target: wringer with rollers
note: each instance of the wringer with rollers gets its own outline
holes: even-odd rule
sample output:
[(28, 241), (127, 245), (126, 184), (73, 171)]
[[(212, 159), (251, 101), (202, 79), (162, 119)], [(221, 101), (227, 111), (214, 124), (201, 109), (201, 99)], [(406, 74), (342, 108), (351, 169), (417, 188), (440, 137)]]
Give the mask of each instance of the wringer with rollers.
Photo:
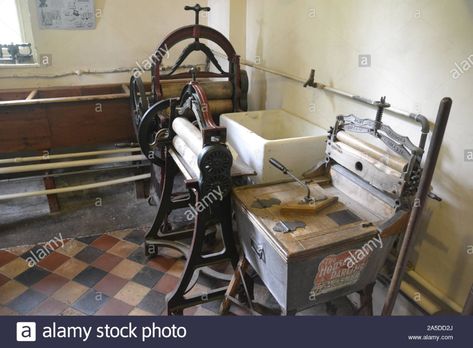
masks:
[[(421, 163), (424, 153), (425, 139), (422, 135), (418, 146), (383, 122), (383, 111), (390, 106), (383, 97), (377, 104), (378, 109), (375, 119), (363, 119), (353, 115), (338, 116), (334, 127), (330, 129), (327, 141), (325, 160), (304, 174), (305, 182), (293, 177), (296, 181), (233, 188), (234, 206), (240, 241), (244, 253), (221, 307), (221, 314), (226, 313), (232, 303), (249, 308), (252, 313), (261, 313), (262, 306), (253, 301), (252, 287), (244, 275), (251, 265), (278, 303), (283, 315), (292, 315), (318, 304), (330, 304), (334, 299), (354, 293), (360, 293), (360, 306), (357, 313), (373, 315), (372, 294), (377, 275), (399, 236), (405, 231), (413, 209), (422, 171)], [(292, 175), (289, 169), (273, 158), (270, 163), (285, 174)], [(246, 294), (246, 304), (234, 296), (243, 283)], [(445, 101), (441, 102), (438, 119), (448, 118), (449, 109), (444, 107)], [(367, 137), (365, 141), (351, 134), (362, 133)], [(376, 143), (385, 144), (384, 148), (378, 147)]]
[[(228, 282), (231, 276), (213, 270), (210, 266), (229, 262), (234, 268), (239, 259), (233, 238), (231, 200), (232, 181), (236, 178), (254, 174), (252, 169), (234, 159), (231, 150), (226, 144), (226, 129), (219, 126), (219, 114), (226, 112), (246, 111), (246, 96), (248, 88), (246, 74), (240, 71), (239, 57), (230, 42), (216, 30), (199, 24), (199, 13), (211, 9), (197, 4), (193, 7), (185, 6), (186, 11), (195, 11), (196, 24), (178, 29), (165, 38), (159, 46), (153, 59), (151, 94), (146, 93), (146, 87), (140, 77), (131, 77), (130, 87), (132, 116), (141, 150), (153, 164), (153, 175), (159, 208), (153, 224), (145, 239), (146, 253), (149, 257), (157, 255), (160, 247), (170, 247), (183, 253), (187, 260), (185, 269), (175, 290), (166, 297), (168, 314), (182, 314), (184, 308), (223, 298), (227, 287), (209, 290), (206, 294), (190, 294), (201, 273)], [(216, 71), (200, 71), (195, 67), (188, 72), (178, 73), (184, 61), (192, 52), (203, 52)], [(177, 61), (166, 75), (161, 74), (164, 52), (168, 51), (177, 44), (188, 39), (194, 40), (182, 52)], [(204, 245), (210, 231), (213, 235), (220, 231), (223, 246), (219, 251), (204, 252)], [(208, 46), (202, 40), (213, 42), (225, 52), (228, 63), (228, 72), (224, 70)], [(170, 223), (169, 216), (176, 209), (186, 216), (195, 214), (184, 228), (177, 228)], [(180, 178), (182, 173), (187, 192), (174, 192), (175, 181)], [(190, 247), (181, 241), (191, 237)]]

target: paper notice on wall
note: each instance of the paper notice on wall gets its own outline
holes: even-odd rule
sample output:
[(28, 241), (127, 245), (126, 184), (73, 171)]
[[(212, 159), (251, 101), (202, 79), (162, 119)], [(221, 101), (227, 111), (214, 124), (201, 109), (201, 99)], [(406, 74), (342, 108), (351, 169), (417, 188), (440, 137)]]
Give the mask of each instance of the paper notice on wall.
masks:
[(37, 0), (38, 14), (41, 29), (65, 29), (86, 30), (95, 29), (96, 25), (95, 10), (94, 0)]

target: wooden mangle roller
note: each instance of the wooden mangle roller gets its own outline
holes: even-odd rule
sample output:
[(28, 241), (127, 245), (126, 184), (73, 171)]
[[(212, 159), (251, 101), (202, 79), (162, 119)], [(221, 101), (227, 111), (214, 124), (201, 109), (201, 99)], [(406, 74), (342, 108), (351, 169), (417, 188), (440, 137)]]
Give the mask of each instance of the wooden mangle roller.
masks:
[(370, 157), (373, 162), (379, 161), (379, 162), (396, 171), (402, 174), (406, 169), (408, 165), (408, 161), (399, 156), (394, 154), (390, 154), (376, 146), (363, 141), (343, 131), (337, 132), (337, 138), (339, 146), (347, 145), (354, 150), (365, 154)]
[[(233, 86), (231, 81), (220, 81), (205, 79), (207, 80), (198, 80), (206, 93), (209, 103), (210, 110), (213, 116), (218, 116), (222, 114), (233, 112)], [(168, 80), (166, 81), (162, 81), (161, 85), (164, 99), (180, 97), (182, 91), (188, 82), (189, 81), (183, 80), (178, 81), (172, 80)], [(248, 103), (248, 91), (249, 87), (248, 83), (248, 79), (246, 71), (241, 71), (241, 82), (240, 87), (241, 91), (240, 106), (246, 111)]]

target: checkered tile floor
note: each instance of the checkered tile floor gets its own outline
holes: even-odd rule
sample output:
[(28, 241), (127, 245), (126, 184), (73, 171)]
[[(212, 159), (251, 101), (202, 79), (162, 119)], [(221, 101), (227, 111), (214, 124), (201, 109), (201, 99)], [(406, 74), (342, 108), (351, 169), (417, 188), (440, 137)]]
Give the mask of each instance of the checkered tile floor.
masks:
[[(0, 315), (162, 315), (165, 308), (165, 295), (173, 290), (185, 265), (185, 261), (179, 254), (169, 250), (160, 249), (160, 256), (152, 259), (147, 259), (142, 245), (146, 228), (139, 228), (90, 237), (66, 240), (64, 246), (50, 244), (50, 246), (41, 245), (0, 250)], [(215, 315), (218, 311), (218, 303), (214, 303), (187, 309), (183, 315)], [(198, 284), (195, 291), (205, 292), (208, 288), (204, 285)], [(45, 256), (33, 265), (33, 260)]]
[[(166, 248), (159, 248), (159, 256), (149, 259), (145, 256), (143, 243), (145, 233), (149, 227), (143, 227), (94, 236), (65, 240), (62, 247), (62, 243), (10, 248), (0, 251), (0, 316), (5, 315), (108, 315), (112, 316), (137, 315), (142, 316), (165, 315), (165, 295), (173, 291), (185, 266), (185, 261), (180, 253)], [(260, 281), (256, 278), (255, 289), (255, 297), (259, 303), (274, 310), (280, 309), (277, 303)], [(183, 310), (185, 315), (218, 315), (220, 304), (219, 300)], [(221, 287), (221, 283), (201, 277), (189, 295), (205, 294), (211, 288)], [(339, 309), (336, 315), (353, 315), (353, 307), (346, 298), (341, 298), (334, 303)], [(327, 315), (324, 305), (318, 305), (298, 315)], [(231, 315), (249, 315), (247, 311), (232, 305)]]

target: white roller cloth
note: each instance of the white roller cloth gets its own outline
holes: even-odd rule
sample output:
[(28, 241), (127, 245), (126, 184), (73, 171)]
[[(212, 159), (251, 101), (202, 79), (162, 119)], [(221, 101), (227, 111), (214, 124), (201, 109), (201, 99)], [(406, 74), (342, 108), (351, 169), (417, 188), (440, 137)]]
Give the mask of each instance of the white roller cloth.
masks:
[(197, 155), (193, 151), (180, 136), (175, 136), (173, 139), (173, 145), (175, 149), (184, 160), (189, 168), (193, 171), (193, 177), (199, 177), (200, 171), (197, 162)]
[(203, 145), (202, 135), (199, 129), (186, 119), (181, 117), (174, 119), (172, 127), (175, 132), (184, 142), (192, 151), (194, 154), (198, 155), (202, 149)]
[(341, 142), (367, 155), (400, 173), (404, 172), (408, 164), (408, 161), (401, 157), (393, 153), (390, 153), (379, 148), (371, 144), (365, 142), (343, 131), (337, 132), (337, 139)]
[[(185, 118), (178, 118), (173, 121), (172, 127), (177, 135), (173, 140), (173, 144), (175, 149), (181, 156), (185, 160), (187, 165), (194, 171), (195, 177), (198, 177), (200, 173), (197, 162), (197, 158), (203, 147), (203, 143), (201, 131)], [(234, 160), (234, 164), (232, 170), (240, 171), (249, 167), (239, 159), (236, 151), (228, 144), (227, 145)]]

